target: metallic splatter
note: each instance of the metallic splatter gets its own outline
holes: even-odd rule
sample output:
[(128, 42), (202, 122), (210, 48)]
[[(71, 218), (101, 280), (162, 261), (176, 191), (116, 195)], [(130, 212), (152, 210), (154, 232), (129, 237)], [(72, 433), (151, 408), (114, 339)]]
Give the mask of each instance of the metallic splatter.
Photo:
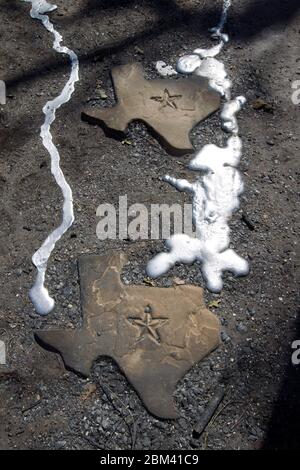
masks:
[(222, 16), (217, 27), (213, 29), (213, 36), (222, 40), (218, 45), (208, 49), (196, 49), (193, 53), (180, 58), (177, 64), (178, 73), (193, 74), (208, 78), (210, 86), (224, 97), (226, 101), (221, 112), (222, 129), (231, 134), (225, 147), (219, 147), (213, 144), (205, 145), (195, 156), (189, 164), (190, 169), (204, 174), (191, 183), (187, 180), (179, 179), (166, 175), (163, 179), (180, 191), (191, 193), (193, 208), (193, 219), (196, 230), (196, 239), (184, 234), (177, 234), (171, 237), (166, 243), (169, 252), (157, 254), (147, 265), (147, 274), (154, 278), (166, 273), (176, 262), (190, 264), (197, 260), (201, 262), (201, 269), (208, 288), (214, 292), (221, 292), (223, 285), (222, 275), (224, 271), (230, 271), (236, 275), (247, 275), (249, 268), (247, 262), (229, 248), (230, 242), (230, 236), (229, 219), (239, 206), (239, 197), (243, 190), (243, 182), (240, 174), (236, 168), (240, 160), (242, 148), (242, 142), (238, 135), (238, 125), (236, 115), (245, 103), (246, 99), (242, 96), (231, 99), (231, 83), (223, 63), (215, 58), (229, 38), (222, 33), (231, 1), (224, 0)]

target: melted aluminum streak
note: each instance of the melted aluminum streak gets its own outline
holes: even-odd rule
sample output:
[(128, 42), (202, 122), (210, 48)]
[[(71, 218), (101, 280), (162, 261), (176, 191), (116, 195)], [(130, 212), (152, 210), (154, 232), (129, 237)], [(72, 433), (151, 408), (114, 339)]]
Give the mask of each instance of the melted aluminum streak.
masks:
[(63, 219), (61, 225), (54, 230), (47, 238), (37, 252), (33, 255), (32, 260), (37, 269), (37, 275), (35, 283), (31, 289), (29, 294), (30, 298), (34, 305), (37, 312), (41, 315), (46, 315), (54, 308), (54, 301), (50, 296), (44, 285), (47, 265), (48, 260), (56, 244), (73, 223), (74, 219), (72, 192), (60, 167), (60, 155), (52, 140), (52, 136), (50, 130), (51, 126), (55, 119), (55, 114), (57, 109), (70, 100), (75, 88), (75, 84), (79, 79), (79, 64), (77, 55), (71, 50), (61, 45), (62, 37), (54, 28), (48, 16), (44, 14), (58, 8), (44, 0), (22, 0), (32, 4), (32, 8), (30, 13), (32, 18), (40, 20), (48, 31), (54, 35), (54, 42), (53, 47), (57, 52), (69, 55), (71, 63), (71, 72), (70, 77), (60, 95), (53, 100), (46, 103), (43, 109), (45, 116), (44, 124), (42, 125), (40, 134), (43, 144), (50, 154), (51, 160), (51, 170), (56, 182), (61, 189), (64, 197), (63, 210)]
[(170, 252), (159, 254), (148, 263), (147, 272), (150, 276), (155, 278), (165, 273), (178, 262), (190, 264), (197, 260), (202, 261), (201, 269), (208, 288), (214, 292), (220, 292), (223, 286), (222, 275), (224, 271), (230, 271), (237, 275), (246, 275), (249, 269), (246, 261), (229, 248), (230, 238), (229, 219), (239, 206), (239, 196), (243, 191), (243, 184), (240, 174), (236, 168), (240, 161), (242, 146), (241, 140), (238, 135), (238, 127), (236, 115), (245, 103), (245, 98), (241, 96), (231, 100), (231, 82), (228, 77), (223, 63), (214, 58), (221, 50), (224, 44), (228, 39), (227, 35), (221, 33), (226, 20), (230, 1), (225, 0), (221, 19), (219, 25), (212, 30), (213, 36), (221, 39), (219, 44), (209, 49), (196, 49), (192, 54), (185, 56), (178, 61), (177, 68), (179, 73), (189, 74), (193, 73), (208, 79), (211, 87), (219, 92), (226, 100), (221, 113), (222, 129), (231, 134), (224, 148), (211, 144), (205, 145), (195, 156), (189, 164), (191, 170), (205, 172), (204, 176), (193, 183), (182, 179), (177, 179), (167, 175), (163, 179), (180, 191), (186, 191), (192, 195), (193, 205), (193, 218), (196, 229), (196, 239), (184, 234), (176, 234), (165, 243)]

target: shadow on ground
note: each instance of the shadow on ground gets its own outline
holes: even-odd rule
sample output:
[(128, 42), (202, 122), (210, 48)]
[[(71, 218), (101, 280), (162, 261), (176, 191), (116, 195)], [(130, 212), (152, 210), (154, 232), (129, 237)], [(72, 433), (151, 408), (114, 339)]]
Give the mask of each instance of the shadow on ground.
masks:
[[(282, 387), (275, 404), (263, 448), (270, 449), (299, 450), (300, 434), (299, 424), (300, 422), (300, 365), (293, 365), (291, 359), (292, 349), (288, 343), (287, 357), (289, 362), (283, 381)], [(299, 311), (297, 323), (297, 334), (295, 340), (300, 340), (300, 313)]]
[[(200, 8), (187, 10), (178, 6), (174, 0), (154, 0), (149, 4), (159, 15), (157, 22), (148, 29), (129, 36), (79, 54), (79, 61), (83, 63), (94, 59), (101, 60), (114, 54), (121, 52), (136, 43), (151, 39), (171, 30), (184, 27), (187, 31), (195, 27), (199, 30), (199, 34), (217, 23), (220, 13), (220, 6), (215, 4), (203, 12)], [(229, 21), (229, 31), (237, 41), (246, 41), (257, 35), (266, 28), (276, 25), (283, 27), (290, 21), (300, 8), (299, 0), (290, 0), (283, 2), (279, 0), (269, 0), (262, 2), (258, 0), (251, 4), (246, 10), (239, 13), (233, 11)], [(74, 22), (82, 22), (82, 18), (93, 16), (94, 21), (100, 21), (103, 10), (116, 10), (126, 6), (130, 6), (137, 2), (134, 0), (88, 0), (85, 8), (73, 15), (66, 16), (59, 19), (62, 25), (74, 24)], [(22, 81), (29, 81), (44, 73), (48, 73), (50, 70), (62, 68), (68, 62), (67, 58), (59, 57), (55, 60), (45, 63), (41, 62), (36, 68), (21, 75), (17, 75), (7, 80), (7, 87), (13, 86)], [(17, 10), (21, 2), (16, 0), (12, 2), (6, 2), (2, 8)], [(235, 24), (234, 30), (230, 31), (231, 24)]]

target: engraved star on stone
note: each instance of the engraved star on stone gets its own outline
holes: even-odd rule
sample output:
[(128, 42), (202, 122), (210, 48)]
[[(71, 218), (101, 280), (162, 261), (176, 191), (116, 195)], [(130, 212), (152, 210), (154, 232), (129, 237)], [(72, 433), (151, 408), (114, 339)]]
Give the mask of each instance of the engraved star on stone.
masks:
[(160, 110), (168, 106), (174, 109), (178, 109), (176, 101), (177, 100), (183, 97), (181, 96), (183, 95), (171, 95), (167, 88), (165, 89), (162, 96), (155, 96), (151, 97), (151, 99), (156, 101), (162, 104), (162, 105), (160, 108)]
[[(124, 285), (121, 279), (122, 270), (127, 262), (127, 258), (124, 253), (114, 252), (103, 256), (93, 255), (80, 256), (79, 266), (83, 321), (82, 326), (76, 329), (50, 330), (39, 330), (34, 333), (40, 344), (60, 353), (67, 367), (86, 377), (90, 375), (94, 361), (101, 357), (111, 357), (140, 396), (147, 409), (154, 415), (163, 419), (173, 419), (179, 417), (172, 398), (177, 382), (182, 379), (189, 369), (218, 346), (220, 333), (219, 319), (204, 306), (203, 291), (200, 287), (189, 285), (179, 285), (175, 287), (151, 287), (144, 285)], [(144, 335), (145, 340), (137, 344), (136, 340)], [(161, 337), (161, 343), (157, 342), (157, 335)], [(97, 367), (97, 375), (102, 372)], [(131, 316), (134, 323), (129, 320)]]
[(141, 317), (129, 317), (128, 320), (131, 324), (140, 328), (140, 335), (137, 340), (138, 343), (148, 337), (155, 342), (160, 343), (161, 339), (159, 334), (158, 329), (168, 322), (168, 318), (161, 318), (153, 317), (151, 313), (147, 312)]

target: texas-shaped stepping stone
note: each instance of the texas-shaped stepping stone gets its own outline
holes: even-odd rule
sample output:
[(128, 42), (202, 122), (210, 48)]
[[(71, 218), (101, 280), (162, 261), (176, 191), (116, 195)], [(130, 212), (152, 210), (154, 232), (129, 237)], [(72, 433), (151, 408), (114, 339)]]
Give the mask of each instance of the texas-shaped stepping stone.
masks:
[(114, 132), (123, 136), (130, 122), (137, 120), (143, 121), (151, 129), (167, 148), (170, 153), (178, 154), (192, 152), (194, 149), (190, 140), (189, 134), (193, 127), (218, 109), (220, 105), (220, 95), (209, 87), (207, 79), (195, 76), (167, 79), (159, 79), (149, 80), (145, 79), (142, 66), (138, 62), (112, 68), (112, 77), (118, 104), (111, 108), (90, 107), (82, 112), (82, 118), (90, 123), (100, 125), (109, 136)]
[(40, 342), (60, 353), (67, 367), (85, 376), (89, 375), (94, 360), (101, 356), (109, 356), (113, 358), (137, 392), (145, 405), (151, 413), (161, 418), (177, 418), (178, 414), (172, 398), (177, 383), (190, 368), (219, 345), (219, 321), (205, 306), (203, 300), (203, 290), (197, 286), (186, 285), (167, 288), (161, 288), (141, 286), (126, 286), (121, 282), (120, 273), (126, 261), (125, 254), (116, 253), (105, 256), (84, 256), (79, 259), (79, 266), (83, 315), (83, 328), (72, 330), (52, 330), (36, 332), (36, 336)]

